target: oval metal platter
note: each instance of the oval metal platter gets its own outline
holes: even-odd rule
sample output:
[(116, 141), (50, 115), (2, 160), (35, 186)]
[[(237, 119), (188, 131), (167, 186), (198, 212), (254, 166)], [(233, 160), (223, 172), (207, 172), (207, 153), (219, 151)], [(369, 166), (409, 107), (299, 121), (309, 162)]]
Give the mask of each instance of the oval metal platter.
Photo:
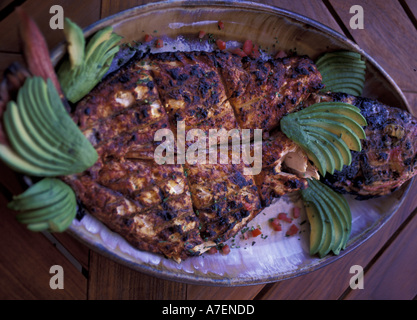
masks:
[[(71, 234), (92, 249), (133, 269), (160, 278), (194, 284), (222, 286), (241, 286), (274, 282), (306, 274), (331, 263), (349, 253), (368, 239), (376, 232), (393, 216), (407, 194), (409, 183), (405, 183), (400, 189), (388, 196), (373, 200), (359, 201), (347, 196), (352, 211), (353, 223), (351, 238), (346, 249), (337, 256), (330, 255), (320, 259), (309, 255), (308, 250), (309, 229), (302, 203), (297, 194), (289, 195), (278, 200), (256, 217), (248, 226), (260, 227), (263, 234), (257, 238), (245, 239), (238, 235), (228, 242), (232, 248), (230, 254), (224, 256), (220, 254), (193, 257), (179, 264), (158, 255), (136, 250), (118, 235), (110, 231), (100, 222), (87, 213), (81, 220), (75, 220), (69, 230)], [(256, 41), (267, 54), (283, 50), (296, 50), (298, 54), (310, 56), (313, 60), (326, 51), (341, 49), (359, 52), (366, 61), (367, 71), (363, 96), (375, 99), (392, 106), (408, 109), (407, 101), (399, 88), (387, 73), (365, 52), (354, 43), (340, 34), (317, 22), (303, 16), (277, 8), (252, 2), (234, 1), (169, 1), (150, 4), (133, 8), (97, 22), (84, 30), (87, 37), (107, 25), (112, 25), (116, 33), (123, 36), (126, 43), (135, 43), (143, 41), (144, 35), (148, 33), (164, 39), (165, 46), (158, 51), (180, 50), (184, 51), (213, 49), (210, 45), (200, 42), (197, 36), (199, 31), (203, 30), (227, 42), (229, 46), (240, 46), (246, 38)], [(274, 232), (267, 221), (281, 212), (289, 213), (294, 206), (301, 208), (301, 216), (295, 221), (300, 229), (300, 234), (285, 238), (286, 224), (281, 232)], [(54, 63), (58, 63), (66, 48), (62, 45), (53, 51), (52, 56)], [(218, 21), (224, 22), (224, 30), (219, 30)]]

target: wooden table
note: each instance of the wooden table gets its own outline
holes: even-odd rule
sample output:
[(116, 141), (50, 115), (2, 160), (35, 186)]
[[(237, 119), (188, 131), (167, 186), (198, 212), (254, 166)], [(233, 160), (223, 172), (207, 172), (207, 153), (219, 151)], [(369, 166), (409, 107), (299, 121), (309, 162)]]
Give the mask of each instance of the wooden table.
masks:
[[(0, 232), (0, 298), (5, 299), (158, 299), (201, 300), (214, 299), (227, 300), (326, 299), (415, 299), (417, 294), (417, 214), (417, 181), (411, 184), (409, 196), (395, 215), (370, 239), (352, 252), (333, 263), (309, 274), (271, 284), (242, 287), (210, 287), (167, 281), (139, 273), (108, 259), (84, 246), (67, 234), (46, 234), (29, 232), (15, 220), (12, 212), (6, 209), (7, 198), (12, 194), (20, 192), (21, 188), (14, 173), (2, 166), (0, 178), (2, 182), (0, 200), (1, 215)], [(290, 10), (316, 20), (349, 37), (373, 57), (393, 77), (408, 99), (413, 113), (417, 116), (417, 56), (415, 52), (415, 42), (417, 38), (417, 0), (387, 0), (383, 1), (357, 0), (267, 0), (263, 2)], [(51, 48), (63, 40), (62, 31), (49, 29), (50, 7), (57, 4), (62, 6), (66, 15), (83, 27), (122, 10), (148, 2), (136, 0), (75, 0), (71, 1), (57, 0), (1, 0), (0, 5), (0, 62), (1, 72), (13, 61), (22, 61), (21, 50), (17, 35), (14, 7), (21, 4), (34, 18), (44, 33)], [(352, 275), (349, 271), (352, 265), (364, 266), (364, 289), (352, 290), (348, 284)], [(61, 265), (64, 271), (64, 290), (52, 290), (49, 285), (52, 275), (49, 268), (54, 265)], [(351, 29), (349, 23), (352, 15), (349, 10), (354, 5), (361, 5), (364, 11), (364, 29)]]

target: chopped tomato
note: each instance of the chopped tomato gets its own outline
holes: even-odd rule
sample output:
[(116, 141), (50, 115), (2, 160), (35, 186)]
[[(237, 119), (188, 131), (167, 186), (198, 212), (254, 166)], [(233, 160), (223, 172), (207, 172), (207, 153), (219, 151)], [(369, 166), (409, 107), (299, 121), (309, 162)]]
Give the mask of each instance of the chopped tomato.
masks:
[(245, 240), (249, 239), (250, 235), (249, 236), (249, 232), (245, 231), (242, 235), (242, 238)]
[(290, 236), (294, 235), (298, 232), (299, 228), (294, 224), (292, 224), (288, 230), (287, 229), (286, 236)]
[(216, 42), (216, 44), (220, 50), (225, 50), (226, 48), (226, 42), (223, 41), (219, 39), (217, 39)]
[(247, 56), (245, 52), (240, 48), (233, 48), (235, 49), (231, 50), (232, 53), (237, 55), (241, 57), (243, 57)]
[(216, 254), (218, 251), (216, 247), (212, 247), (206, 252), (209, 254)]
[(276, 231), (282, 231), (282, 227), (279, 219), (276, 218), (271, 220), (271, 227)]
[(280, 58), (285, 58), (287, 55), (285, 51), (281, 50), (276, 54), (275, 58), (277, 59)]
[(242, 49), (243, 51), (246, 55), (250, 55), (252, 51), (253, 47), (253, 44), (251, 40), (246, 40), (243, 45)]
[(288, 217), (286, 213), (279, 213), (278, 215), (278, 219), (282, 220), (283, 221), (291, 223), (292, 221), (293, 220), (289, 217)]
[(298, 207), (294, 207), (293, 210), (293, 216), (295, 219), (299, 218), (300, 214), (300, 208)]
[(220, 22), (219, 20), (218, 25), (219, 30), (223, 30), (224, 28), (224, 24), (221, 20)]
[(253, 58), (258, 58), (260, 57), (260, 53), (258, 44), (255, 44), (252, 49), (251, 52), (250, 56)]
[(157, 39), (155, 43), (155, 47), (157, 48), (161, 48), (165, 45), (164, 44), (162, 39)]
[(146, 34), (145, 35), (144, 41), (147, 42), (149, 42), (153, 40), (153, 39), (152, 35)]
[(221, 249), (220, 253), (223, 255), (228, 255), (230, 253), (230, 249), (229, 245), (224, 245)]
[(259, 230), (261, 229), (255, 229), (251, 231), (251, 233), (252, 237), (256, 237), (262, 234), (263, 233)]
[(251, 211), (254, 207), (252, 206), (254, 205), (246, 202), (244, 204), (245, 209), (249, 211)]
[(206, 32), (201, 30), (200, 32), (199, 30), (198, 38), (201, 39), (206, 35)]

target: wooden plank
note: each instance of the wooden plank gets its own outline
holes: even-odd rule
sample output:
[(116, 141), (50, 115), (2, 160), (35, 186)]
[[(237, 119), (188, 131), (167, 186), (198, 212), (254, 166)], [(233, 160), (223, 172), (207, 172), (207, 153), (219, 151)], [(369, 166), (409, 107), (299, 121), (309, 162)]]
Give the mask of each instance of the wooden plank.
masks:
[(343, 32), (339, 25), (324, 4), (322, 0), (300, 0), (296, 1), (292, 0), (268, 0), (266, 1), (262, 1), (263, 3), (271, 5), (300, 14), (317, 21), (330, 28), (342, 34)]
[(85, 270), (89, 270), (89, 259), (90, 249), (85, 245), (73, 237), (69, 233), (66, 232), (62, 233), (58, 233), (52, 234), (59, 242), (77, 261)]
[(363, 282), (363, 289), (350, 290), (344, 299), (353, 300), (411, 300), (417, 295), (417, 275), (415, 266), (417, 265), (417, 244), (415, 232), (417, 229), (417, 216), (415, 212), (412, 218), (394, 240), (371, 267), (364, 273)]
[[(6, 208), (6, 199), (0, 194), (0, 209), (2, 221), (0, 225), (0, 275), (0, 299), (17, 299), (30, 300), (35, 299), (40, 300), (49, 299), (85, 299), (87, 295), (87, 280), (41, 233), (37, 233), (27, 230), (25, 226), (17, 222), (12, 211)], [(50, 268), (54, 265), (58, 265), (62, 266), (64, 273), (64, 289), (51, 289), (49, 283), (53, 274), (50, 274)]]
[[(375, 234), (363, 244), (345, 256), (327, 266), (306, 275), (292, 279), (279, 282), (272, 286), (270, 290), (264, 294), (261, 298), (267, 300), (282, 300), (286, 299), (291, 300), (305, 300), (309, 299), (314, 300), (335, 300), (340, 298), (349, 287), (349, 281), (353, 275), (350, 272), (350, 267), (354, 265), (359, 265), (365, 268), (372, 260), (375, 255), (382, 249), (384, 245), (391, 237), (417, 206), (417, 199), (411, 195), (417, 194), (417, 181), (410, 186), (409, 195), (400, 208), (388, 222)], [(401, 286), (402, 282), (397, 284)]]
[(137, 272), (105, 257), (91, 250), (90, 258), (88, 292), (88, 299), (92, 300), (113, 299), (122, 299), (126, 300), (130, 299), (141, 300), (165, 300), (169, 299), (178, 300), (186, 300), (186, 284), (164, 280)]
[(415, 84), (417, 83), (417, 73), (413, 70), (417, 68), (417, 56), (410, 53), (415, 51), (414, 42), (409, 39), (417, 39), (417, 31), (400, 4), (397, 0), (378, 1), (366, 0), (352, 0), (342, 1), (330, 0), (330, 2), (346, 26), (349, 26), (349, 22), (353, 15), (349, 11), (353, 5), (361, 5), (364, 11), (364, 29), (349, 29), (353, 37), (360, 47), (373, 57), (391, 76), (404, 91), (416, 92)]
[(410, 13), (414, 16), (410, 17), (410, 20), (416, 21), (417, 19), (417, 2), (414, 0), (405, 0), (401, 1), (401, 0), (399, 1), (405, 4), (404, 5), (410, 10)]
[[(100, 0), (82, 1), (84, 0), (74, 0), (70, 2), (63, 0), (43, 0), (40, 6), (39, 2), (34, 0), (28, 0), (21, 6), (35, 21), (44, 35), (51, 50), (64, 40), (64, 36), (63, 31), (59, 29), (53, 30), (50, 28), (49, 23), (52, 16), (49, 12), (49, 8), (53, 5), (61, 5), (64, 11), (64, 16), (69, 18), (78, 24), (83, 28), (91, 24), (99, 19), (100, 9)], [(0, 29), (8, 31), (0, 33), (0, 51), (11, 53), (17, 53), (21, 52), (21, 48), (19, 40), (16, 13), (13, 13), (0, 22)]]

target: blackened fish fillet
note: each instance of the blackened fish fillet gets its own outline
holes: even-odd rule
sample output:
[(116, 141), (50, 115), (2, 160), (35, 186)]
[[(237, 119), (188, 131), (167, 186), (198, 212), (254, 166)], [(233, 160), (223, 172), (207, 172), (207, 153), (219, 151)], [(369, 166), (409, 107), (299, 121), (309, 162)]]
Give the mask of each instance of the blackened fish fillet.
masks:
[[(276, 197), (306, 187), (307, 159), (293, 142), (281, 133), (272, 134), (279, 126), (279, 118), (296, 109), (298, 104), (322, 87), (321, 78), (311, 60), (306, 57), (293, 57), (267, 61), (240, 57), (228, 52), (217, 51), (212, 53), (202, 52), (148, 54), (137, 59), (108, 77), (77, 105), (73, 118), (98, 152), (100, 158), (95, 165), (81, 174), (63, 178), (74, 189), (81, 203), (92, 214), (139, 249), (162, 254), (177, 261), (199, 254), (232, 237)], [(154, 141), (155, 133), (160, 129), (171, 129), (178, 137), (177, 124), (184, 121), (186, 134), (192, 129), (200, 129), (208, 134), (211, 129), (228, 131), (234, 129), (264, 129), (262, 172), (257, 175), (245, 174), (245, 168), (250, 168), (251, 164), (240, 162), (235, 164), (229, 154), (225, 163), (157, 164), (154, 158), (154, 152), (160, 142)], [(216, 147), (220, 142), (216, 140), (210, 147)]]

